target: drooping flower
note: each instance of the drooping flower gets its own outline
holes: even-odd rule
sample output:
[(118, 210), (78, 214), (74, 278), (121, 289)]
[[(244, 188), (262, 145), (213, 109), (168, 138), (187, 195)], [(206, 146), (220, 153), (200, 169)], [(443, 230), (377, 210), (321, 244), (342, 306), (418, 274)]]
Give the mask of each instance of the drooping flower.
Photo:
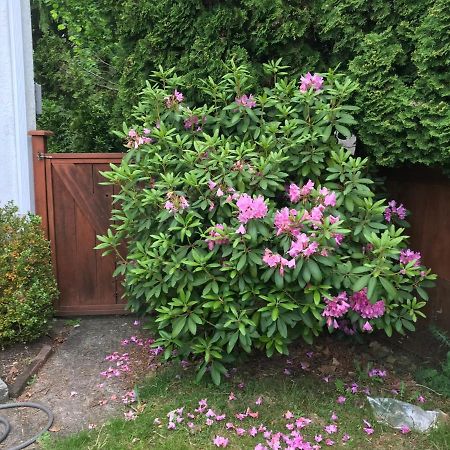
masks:
[(398, 207), (395, 200), (391, 200), (393, 201), (388, 202), (388, 206), (385, 208), (384, 215), (385, 219), (387, 222), (391, 222), (392, 216), (392, 215), (396, 215), (399, 219), (403, 220), (406, 216), (406, 210), (402, 203)]
[(282, 277), (284, 274), (284, 267), (295, 268), (295, 259), (288, 260), (280, 255), (274, 253), (269, 249), (266, 248), (262, 259), (264, 263), (266, 263), (269, 267), (273, 268), (275, 267), (279, 267), (279, 272)]
[(165, 97), (165, 103), (166, 107), (170, 109), (171, 108), (178, 105), (180, 103), (184, 100), (184, 96), (182, 93), (175, 89), (173, 94), (169, 96)]
[(240, 97), (235, 97), (235, 101), (237, 105), (249, 108), (254, 108), (256, 105), (256, 101), (253, 95), (252, 94), (248, 95), (248, 96), (245, 94)]
[(309, 71), (307, 74), (301, 77), (300, 83), (300, 91), (302, 92), (306, 92), (311, 88), (316, 91), (320, 90), (323, 84), (323, 77), (322, 77), (316, 73), (313, 76)]
[(410, 249), (405, 249), (407, 250), (401, 250), (400, 253), (400, 257), (399, 259), (401, 264), (405, 265), (409, 263), (410, 262), (414, 262), (414, 266), (420, 266), (421, 262), (421, 255), (419, 252), (415, 252)]
[(350, 298), (350, 304), (352, 309), (366, 319), (371, 319), (380, 317), (384, 314), (385, 310), (385, 305), (383, 300), (380, 300), (374, 303), (370, 302), (367, 296), (367, 288), (365, 288), (360, 291), (354, 293)]
[(337, 321), (334, 319), (341, 317), (347, 313), (350, 308), (350, 304), (348, 302), (347, 293), (344, 291), (336, 296), (329, 299), (325, 299), (326, 306), (323, 312), (322, 311), (322, 316), (327, 317), (327, 326), (330, 327), (338, 328)]
[(362, 331), (371, 332), (373, 331), (373, 327), (371, 325), (367, 320), (362, 327)]
[(239, 234), (243, 235), (246, 234), (246, 229), (242, 223), (238, 228), (237, 227), (236, 233)]

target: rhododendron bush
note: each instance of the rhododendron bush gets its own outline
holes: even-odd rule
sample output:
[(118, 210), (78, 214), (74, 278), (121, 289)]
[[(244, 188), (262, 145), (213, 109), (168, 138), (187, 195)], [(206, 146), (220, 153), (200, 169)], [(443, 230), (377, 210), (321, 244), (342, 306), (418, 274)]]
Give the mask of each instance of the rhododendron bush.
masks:
[[(238, 355), (260, 349), (269, 355), (288, 352), (288, 344), (301, 337), (309, 342), (322, 332), (367, 333), (383, 328), (388, 335), (412, 329), (427, 299), (426, 289), (435, 277), (421, 263), (419, 254), (407, 248), (407, 237), (404, 233), (406, 211), (403, 206), (376, 196), (373, 190), (374, 183), (367, 175), (367, 160), (354, 156), (339, 144), (339, 137), (349, 137), (355, 108), (345, 102), (358, 86), (349, 79), (332, 71), (325, 74), (306, 74), (299, 80), (285, 78), (284, 68), (279, 60), (265, 65), (269, 87), (257, 92), (246, 68), (229, 63), (229, 72), (218, 83), (211, 79), (203, 80), (197, 87), (212, 100), (206, 105), (193, 105), (183, 94), (183, 79), (172, 70), (156, 72), (142, 94), (141, 101), (135, 109), (132, 127), (124, 125), (123, 137), (129, 150), (122, 163), (104, 174), (109, 183), (119, 186), (111, 228), (98, 247), (121, 258), (115, 275), (123, 275), (129, 309), (147, 315), (159, 337), (154, 344), (165, 348), (164, 356), (191, 359), (197, 363), (199, 379), (208, 371), (217, 384), (226, 370), (225, 364), (233, 361)], [(129, 250), (125, 259), (119, 254), (124, 242)]]

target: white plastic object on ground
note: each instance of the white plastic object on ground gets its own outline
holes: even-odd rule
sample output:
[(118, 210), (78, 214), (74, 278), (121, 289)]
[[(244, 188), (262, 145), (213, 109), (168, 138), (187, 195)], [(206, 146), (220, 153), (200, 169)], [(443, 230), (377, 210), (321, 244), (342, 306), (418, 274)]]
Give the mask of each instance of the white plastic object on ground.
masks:
[(391, 398), (373, 398), (368, 396), (367, 398), (374, 411), (376, 418), (379, 422), (384, 423), (396, 429), (401, 429), (406, 426), (413, 431), (426, 432), (435, 427), (442, 421), (448, 420), (448, 416), (440, 410), (427, 411), (419, 407), (406, 402), (401, 401)]

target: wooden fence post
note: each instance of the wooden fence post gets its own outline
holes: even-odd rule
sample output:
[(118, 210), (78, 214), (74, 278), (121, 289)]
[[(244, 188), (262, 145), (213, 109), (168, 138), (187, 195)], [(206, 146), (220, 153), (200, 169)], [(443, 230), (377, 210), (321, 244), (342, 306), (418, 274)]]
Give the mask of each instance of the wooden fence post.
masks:
[(46, 182), (46, 167), (45, 160), (47, 152), (47, 141), (48, 137), (53, 135), (54, 132), (42, 130), (32, 130), (28, 132), (32, 139), (33, 168), (34, 182), (35, 212), (42, 218), (42, 228), (47, 239), (49, 239), (48, 206)]

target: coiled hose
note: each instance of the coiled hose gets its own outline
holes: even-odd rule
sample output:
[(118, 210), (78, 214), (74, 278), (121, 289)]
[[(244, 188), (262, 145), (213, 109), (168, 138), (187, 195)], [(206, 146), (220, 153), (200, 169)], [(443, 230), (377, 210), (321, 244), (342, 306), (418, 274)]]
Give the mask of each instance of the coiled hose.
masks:
[[(48, 417), (48, 421), (44, 429), (34, 436), (26, 441), (16, 446), (12, 447), (7, 450), (20, 450), (25, 448), (36, 442), (39, 437), (47, 431), (48, 431), (52, 424), (54, 419), (54, 416), (51, 410), (46, 407), (46, 406), (31, 402), (21, 402), (17, 403), (0, 404), (0, 410), (5, 409), (28, 407), (38, 409), (46, 413)], [(11, 426), (7, 419), (0, 416), (0, 424), (2, 424), (4, 428), (3, 434), (0, 434), (0, 443), (4, 441), (9, 434), (11, 430)]]

